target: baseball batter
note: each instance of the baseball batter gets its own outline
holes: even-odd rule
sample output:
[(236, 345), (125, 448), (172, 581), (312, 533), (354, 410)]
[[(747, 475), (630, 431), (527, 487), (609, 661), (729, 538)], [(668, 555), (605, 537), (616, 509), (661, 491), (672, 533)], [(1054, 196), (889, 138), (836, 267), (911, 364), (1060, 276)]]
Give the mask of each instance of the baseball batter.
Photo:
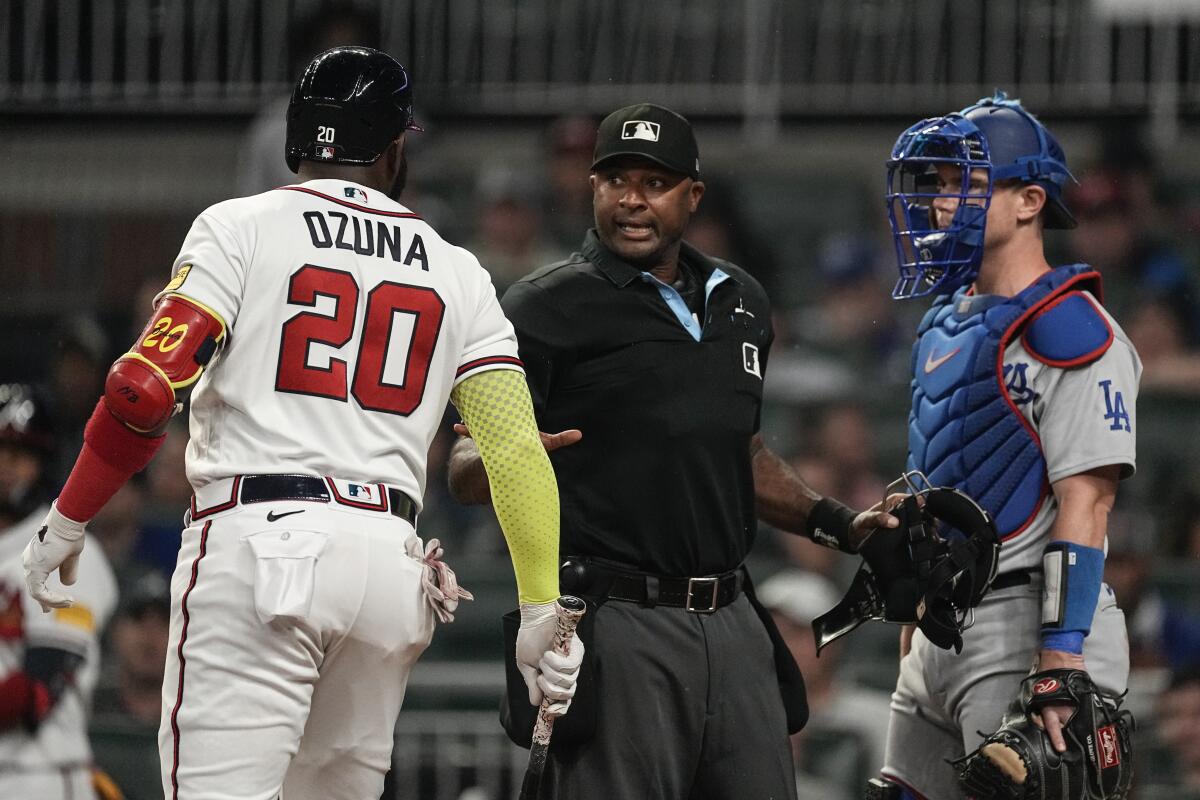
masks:
[(100, 653), (99, 637), (116, 604), (116, 582), (101, 548), (92, 547), (80, 557), (75, 585), (78, 604), (44, 615), (25, 590), (19, 555), (46, 515), (48, 497), (41, 492), (38, 477), (53, 452), (53, 436), (35, 394), (24, 384), (0, 384), (0, 565), (0, 797), (48, 800), (89, 800), (95, 797), (92, 787), (91, 751), (87, 736), (87, 708), (98, 677)]
[[(920, 631), (913, 634), (893, 698), (884, 776), (892, 781), (891, 797), (942, 799), (965, 796), (948, 761), (972, 752), (1001, 719), (1027, 673), (1066, 667), (1085, 670), (1104, 691), (1123, 693), (1129, 669), (1124, 617), (1111, 590), (1102, 583), (1106, 526), (1119, 480), (1132, 475), (1135, 466), (1136, 396), (1141, 365), (1129, 339), (1102, 306), (1101, 276), (1084, 264), (1051, 268), (1043, 253), (1043, 229), (1074, 226), (1060, 194), (1069, 175), (1063, 150), (1045, 127), (1018, 103), (997, 95), (949, 116), (919, 122), (899, 137), (889, 162), (889, 208), (901, 275), (894, 297), (937, 296), (921, 324), (914, 349), (908, 468), (922, 470), (934, 486), (953, 486), (970, 494), (991, 514), (1002, 537), (998, 576), (965, 632), (961, 655), (932, 646)], [(1050, 704), (1039, 716), (1055, 749), (1066, 749), (1061, 730), (1073, 707)]]
[(64, 581), (83, 544), (83, 524), (157, 449), (162, 428), (192, 388), (187, 473), (195, 491), (172, 585), (171, 641), (164, 683), (160, 742), (164, 792), (170, 799), (378, 798), (390, 762), (392, 734), (410, 669), (431, 638), (436, 618), (450, 621), (461, 594), (434, 541), (424, 546), (414, 529), (424, 488), (427, 452), (448, 401), (453, 401), (484, 452), (499, 518), (512, 551), (523, 615), (517, 660), (537, 702), (545, 692), (562, 713), (571, 699), (582, 652), (577, 640), (566, 658), (549, 651), (557, 595), (558, 497), (552, 469), (539, 440), (511, 326), (501, 311), (488, 275), (471, 254), (444, 241), (425, 221), (395, 200), (405, 184), (405, 131), (414, 129), (409, 74), (394, 58), (373, 49), (351, 47), (328, 50), (309, 63), (294, 92), (288, 113), (287, 161), (302, 183), (212, 206), (195, 220), (142, 338), (112, 368), (73, 473), (24, 556), (31, 594), (47, 608), (68, 606), (70, 598), (45, 580), (61, 564)]

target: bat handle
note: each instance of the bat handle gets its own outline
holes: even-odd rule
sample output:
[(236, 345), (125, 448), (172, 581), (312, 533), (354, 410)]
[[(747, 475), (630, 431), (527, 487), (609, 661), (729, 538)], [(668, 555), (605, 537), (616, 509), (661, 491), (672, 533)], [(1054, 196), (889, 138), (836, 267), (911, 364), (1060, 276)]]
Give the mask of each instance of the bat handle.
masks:
[[(519, 796), (520, 800), (531, 800), (536, 797), (545, 765), (555, 717), (547, 714), (551, 701), (547, 698), (543, 698), (533, 730), (530, 757)], [(568, 656), (572, 638), (578, 623), (587, 608), (584, 601), (577, 597), (563, 594), (558, 600), (556, 606), (556, 627), (551, 646), (558, 653)]]

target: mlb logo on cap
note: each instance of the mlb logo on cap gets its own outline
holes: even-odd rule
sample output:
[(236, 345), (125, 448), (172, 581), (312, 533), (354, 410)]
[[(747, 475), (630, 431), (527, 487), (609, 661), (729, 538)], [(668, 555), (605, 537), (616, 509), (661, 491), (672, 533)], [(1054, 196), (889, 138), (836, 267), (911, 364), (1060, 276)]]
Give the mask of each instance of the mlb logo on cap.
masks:
[(651, 103), (643, 103), (625, 107), (611, 113), (599, 125), (593, 157), (592, 170), (598, 169), (611, 159), (634, 157), (654, 162), (672, 171), (698, 180), (700, 175), (699, 166), (699, 151), (691, 126), (685, 118), (670, 109)]
[(627, 120), (623, 126), (621, 136), (622, 140), (636, 139), (654, 142), (659, 141), (660, 126), (658, 123), (642, 120)]
[(317, 147), (316, 156), (323, 159), (332, 159), (335, 155), (335, 148), (326, 146), (324, 147)]

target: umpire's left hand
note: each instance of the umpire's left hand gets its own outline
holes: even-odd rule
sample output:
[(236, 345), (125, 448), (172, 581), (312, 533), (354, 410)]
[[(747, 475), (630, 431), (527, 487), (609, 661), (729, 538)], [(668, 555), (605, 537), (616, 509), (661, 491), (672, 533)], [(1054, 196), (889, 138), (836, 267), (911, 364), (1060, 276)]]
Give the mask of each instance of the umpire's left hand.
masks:
[(887, 511), (894, 508), (908, 496), (904, 494), (898, 493), (889, 496), (865, 511), (859, 513), (853, 520), (850, 530), (850, 542), (855, 551), (859, 550), (870, 535), (880, 528), (895, 528), (899, 526), (899, 519)]

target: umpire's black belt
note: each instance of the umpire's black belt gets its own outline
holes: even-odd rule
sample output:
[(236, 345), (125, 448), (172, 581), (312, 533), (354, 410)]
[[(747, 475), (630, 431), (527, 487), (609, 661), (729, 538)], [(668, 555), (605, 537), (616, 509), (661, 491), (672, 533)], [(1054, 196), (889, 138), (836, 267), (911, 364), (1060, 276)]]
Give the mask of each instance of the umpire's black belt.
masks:
[(190, 512), (193, 521), (240, 505), (278, 501), (336, 502), (343, 505), (364, 510), (390, 513), (415, 525), (417, 514), (417, 507), (414, 501), (398, 488), (376, 483), (358, 483), (306, 475), (271, 474), (239, 476), (215, 482), (204, 487), (192, 497)]
[(650, 607), (658, 605), (683, 608), (696, 613), (710, 613), (733, 602), (741, 594), (743, 583), (743, 572), (741, 568), (716, 575), (697, 577), (661, 576), (624, 569), (583, 557), (567, 557), (560, 570), (560, 582), (563, 592), (592, 597), (638, 603)]

